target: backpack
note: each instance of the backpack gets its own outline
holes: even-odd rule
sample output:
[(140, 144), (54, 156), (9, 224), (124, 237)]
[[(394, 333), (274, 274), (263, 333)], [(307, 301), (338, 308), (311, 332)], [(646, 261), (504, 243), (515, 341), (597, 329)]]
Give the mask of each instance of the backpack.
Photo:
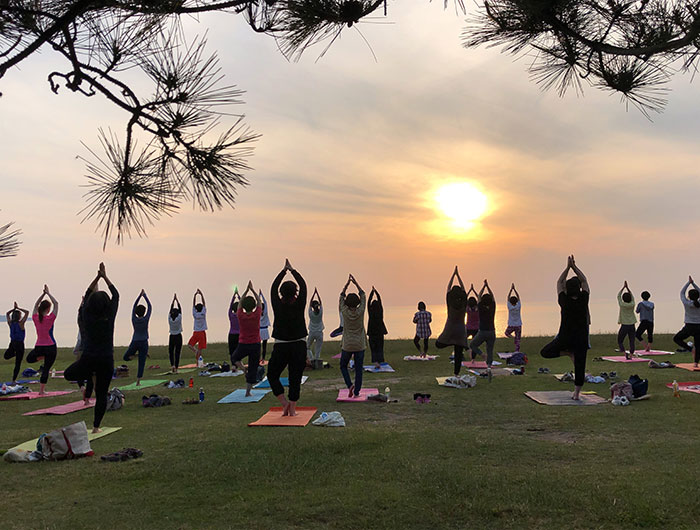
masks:
[(611, 394), (611, 399), (618, 396), (622, 397), (623, 396), (630, 400), (634, 397), (632, 386), (629, 382), (619, 382), (614, 384), (610, 386)]
[(639, 398), (647, 394), (648, 390), (648, 379), (641, 379), (637, 374), (630, 376), (628, 381), (632, 387), (634, 398)]
[(512, 365), (524, 365), (528, 363), (527, 357), (524, 353), (520, 352), (516, 352), (507, 359), (507, 364)]
[(107, 402), (106, 411), (113, 411), (122, 408), (125, 397), (123, 393), (117, 388), (113, 388), (108, 394), (107, 398)]

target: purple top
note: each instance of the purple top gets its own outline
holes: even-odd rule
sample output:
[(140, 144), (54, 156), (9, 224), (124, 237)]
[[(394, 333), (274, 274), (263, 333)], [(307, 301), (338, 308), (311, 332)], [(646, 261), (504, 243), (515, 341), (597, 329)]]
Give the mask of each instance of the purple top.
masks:
[(468, 306), (466, 312), (467, 319), (466, 324), (466, 329), (471, 330), (479, 330), (479, 316), (478, 307), (472, 308)]
[(240, 334), (240, 329), (239, 320), (237, 315), (235, 311), (229, 311), (229, 315), (230, 327), (229, 334)]

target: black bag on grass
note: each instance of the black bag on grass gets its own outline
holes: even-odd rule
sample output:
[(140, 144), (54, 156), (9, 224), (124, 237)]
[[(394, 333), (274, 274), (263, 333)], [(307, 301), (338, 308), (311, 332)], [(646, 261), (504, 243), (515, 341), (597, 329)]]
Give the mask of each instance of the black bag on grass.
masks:
[(117, 387), (108, 392), (106, 411), (113, 411), (122, 408), (124, 400), (124, 395)]
[(648, 390), (648, 379), (641, 379), (637, 374), (630, 376), (628, 381), (632, 386), (633, 394), (635, 398), (639, 398), (647, 394)]

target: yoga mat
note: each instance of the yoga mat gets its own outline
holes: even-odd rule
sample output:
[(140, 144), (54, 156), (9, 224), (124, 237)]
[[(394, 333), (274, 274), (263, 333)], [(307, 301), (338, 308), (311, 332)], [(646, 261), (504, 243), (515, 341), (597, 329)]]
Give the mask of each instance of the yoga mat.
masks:
[[(700, 382), (696, 381), (692, 382), (678, 382), (679, 390), (684, 391), (700, 394)], [(667, 383), (665, 387), (673, 388), (673, 383)]]
[[(92, 433), (90, 428), (88, 428), (88, 440), (91, 442), (95, 440), (103, 437), (122, 429), (122, 427), (102, 427), (102, 432), (94, 434)], [(30, 440), (12, 448), (13, 449), (17, 449), (29, 451), (33, 451), (36, 450), (36, 446), (38, 439), (38, 438)]]
[(364, 371), (368, 372), (377, 373), (392, 373), (396, 371), (387, 363), (380, 363), (380, 368), (378, 368), (373, 364), (364, 367)]
[(367, 401), (367, 396), (373, 394), (379, 394), (378, 388), (362, 388), (358, 396), (356, 397), (348, 397), (348, 389), (343, 389), (339, 390), (336, 402), (363, 402)]
[(41, 395), (37, 392), (30, 392), (18, 394), (13, 394), (5, 396), (0, 396), (0, 401), (11, 400), (28, 400), (41, 398), (48, 397), (53, 397), (65, 395), (73, 392), (73, 390), (66, 391), (51, 391), (47, 392), (43, 395)]
[(638, 350), (636, 351), (641, 352), (641, 355), (646, 356), (652, 356), (669, 355), (673, 355), (676, 353), (674, 352), (668, 351), (656, 350), (644, 351)]
[(403, 356), (403, 360), (408, 361), (426, 361), (435, 360), (440, 355), (428, 355), (425, 357), (414, 355)]
[(185, 369), (179, 368), (177, 372), (168, 371), (156, 374), (154, 375), (158, 376), (175, 375), (193, 372), (197, 369), (195, 368), (189, 368)]
[(497, 354), (499, 358), (506, 360), (510, 358), (514, 353), (515, 352), (498, 352)]
[(580, 400), (576, 401), (571, 398), (573, 392), (567, 391), (528, 391), (524, 394), (534, 401), (541, 404), (559, 406), (579, 406), (596, 405), (602, 403), (606, 403), (605, 399), (594, 394), (580, 394)]
[(179, 366), (179, 369), (186, 369), (193, 368), (197, 368), (197, 364), (189, 364), (185, 365)]
[[(253, 388), (271, 388), (267, 377), (265, 377), (262, 381), (256, 384)], [(280, 382), (282, 386), (287, 387), (289, 386), (288, 377), (281, 377)], [(301, 384), (304, 384), (308, 378), (308, 376), (302, 376)]]
[[(18, 381), (15, 383), (22, 385), (39, 383), (39, 380), (31, 380), (24, 379), (20, 380), (16, 380)], [(4, 384), (8, 386), (13, 386), (13, 382), (11, 381), (7, 381), (9, 382), (1, 383), (0, 384), (1, 387)]]
[(88, 405), (85, 405), (83, 400), (81, 400), (62, 405), (46, 408), (24, 413), (23, 416), (40, 415), (63, 415), (82, 410), (94, 407), (95, 403), (95, 399), (90, 399)]
[(463, 361), (462, 364), (463, 367), (471, 368), (476, 369), (486, 369), (488, 364), (484, 361)]
[(57, 370), (54, 372), (50, 373), (50, 377), (53, 378), (58, 378), (63, 379), (64, 377), (64, 371), (62, 370)]
[[(512, 371), (516, 368), (492, 368), (492, 376), (503, 375), (512, 375)], [(480, 369), (482, 370), (476, 369), (471, 369), (468, 371), (475, 375), (479, 376), (487, 371)]]
[(251, 392), (252, 395), (248, 397), (245, 396), (245, 389), (237, 389), (221, 399), (216, 403), (250, 403), (259, 401), (267, 394), (272, 391), (268, 389), (266, 390), (253, 389)]
[(675, 365), (677, 368), (681, 368), (685, 370), (692, 371), (700, 371), (700, 368), (696, 368), (694, 367), (694, 363), (678, 363)]
[(168, 382), (167, 380), (163, 379), (153, 380), (149, 380), (145, 379), (141, 381), (141, 385), (137, 387), (136, 382), (134, 382), (126, 386), (122, 386), (116, 387), (123, 391), (138, 390), (155, 386)]
[(230, 371), (226, 372), (223, 372), (215, 374), (213, 374), (209, 377), (233, 377), (241, 375), (245, 374), (244, 373), (243, 371)]
[(459, 386), (455, 386), (446, 384), (446, 380), (450, 377), (455, 377), (453, 376), (448, 376), (444, 377), (437, 377), (435, 378), (437, 382), (440, 386), (443, 386), (449, 388), (456, 388), (460, 389), (465, 388), (463, 389), (471, 388), (466, 386), (463, 387)]
[(331, 357), (334, 359), (340, 359), (341, 357), (341, 353), (339, 353), (333, 356)]
[(607, 361), (623, 363), (649, 362), (650, 359), (639, 357), (633, 357), (630, 359), (626, 359), (625, 356), (603, 356), (602, 359)]
[(271, 407), (261, 418), (254, 422), (247, 424), (250, 426), (293, 426), (302, 427), (306, 426), (317, 411), (317, 407), (296, 407), (297, 415), (292, 417), (288, 416), (282, 416), (283, 407)]

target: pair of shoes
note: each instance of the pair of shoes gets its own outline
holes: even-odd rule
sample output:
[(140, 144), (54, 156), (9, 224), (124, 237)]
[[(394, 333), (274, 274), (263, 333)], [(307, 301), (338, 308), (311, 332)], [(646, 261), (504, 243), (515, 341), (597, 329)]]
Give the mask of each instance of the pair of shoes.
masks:
[(419, 393), (414, 393), (414, 401), (419, 404), (430, 403), (431, 394)]
[(617, 378), (617, 374), (616, 371), (612, 371), (608, 374), (610, 379), (615, 379)]
[(546, 374), (550, 373), (550, 372), (549, 368), (545, 367), (541, 367), (538, 369), (538, 373)]
[(612, 404), (618, 406), (628, 406), (630, 403), (629, 399), (625, 396), (615, 396), (612, 400)]
[(513, 370), (512, 373), (514, 375), (524, 375), (525, 373), (525, 369), (524, 367), (520, 367)]
[(198, 404), (200, 403), (199, 399), (195, 398), (189, 398), (184, 400), (183, 399), (182, 403), (187, 405), (188, 404)]
[(141, 450), (134, 448), (125, 448), (123, 450), (108, 454), (100, 457), (102, 461), (116, 462), (139, 458), (139, 457), (143, 456), (143, 452)]
[(569, 382), (574, 381), (574, 378), (572, 373), (570, 372), (564, 373), (560, 380), (563, 382)]
[(605, 372), (601, 372), (599, 375), (599, 377), (603, 377), (602, 378), (607, 380), (609, 378), (609, 374)]

